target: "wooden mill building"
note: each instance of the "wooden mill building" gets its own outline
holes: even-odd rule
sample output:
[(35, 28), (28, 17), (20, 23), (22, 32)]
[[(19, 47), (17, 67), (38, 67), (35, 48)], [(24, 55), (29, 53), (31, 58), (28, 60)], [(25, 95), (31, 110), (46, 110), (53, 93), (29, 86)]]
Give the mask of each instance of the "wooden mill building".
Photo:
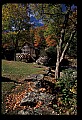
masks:
[(23, 60), (28, 62), (29, 61), (31, 60), (29, 59), (35, 60), (36, 54), (35, 53), (35, 49), (33, 45), (30, 43), (26, 42), (22, 45), (21, 49), (21, 53), (17, 53), (16, 55), (16, 59), (22, 60), (23, 62)]

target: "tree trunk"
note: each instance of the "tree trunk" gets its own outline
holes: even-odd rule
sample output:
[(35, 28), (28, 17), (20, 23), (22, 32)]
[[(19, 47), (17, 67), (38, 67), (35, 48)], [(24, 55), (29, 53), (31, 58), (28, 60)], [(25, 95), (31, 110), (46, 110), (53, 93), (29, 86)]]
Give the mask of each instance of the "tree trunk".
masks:
[(60, 62), (61, 62), (65, 55), (65, 53), (70, 43), (74, 36), (76, 32), (75, 30), (73, 31), (72, 32), (70, 36), (69, 40), (66, 44), (62, 53), (60, 58)]
[(55, 72), (55, 79), (58, 79), (59, 77), (59, 60), (60, 62), (59, 55), (60, 55), (59, 52), (60, 54), (59, 47), (57, 44), (57, 59)]
[(55, 79), (58, 79), (60, 76), (59, 66), (60, 62), (60, 57), (62, 53), (62, 43), (64, 40), (65, 31), (62, 27), (61, 33), (61, 37), (59, 43), (59, 45), (57, 45), (57, 59), (55, 72)]
[[(58, 79), (60, 76), (60, 70), (59, 72), (60, 63), (63, 59), (65, 55), (65, 53), (70, 43), (74, 36), (76, 31), (74, 30), (71, 34), (69, 40), (66, 44), (62, 53), (61, 52), (61, 57), (60, 54), (61, 49), (59, 48), (61, 48), (60, 45), (57, 45), (57, 59), (55, 73), (55, 79)], [(61, 40), (60, 41), (61, 43)], [(59, 42), (59, 44), (60, 44), (60, 43)]]
[(16, 61), (16, 49), (14, 52), (14, 61)]
[(61, 32), (61, 37), (58, 45), (57, 46), (57, 59), (55, 73), (55, 79), (58, 79), (60, 77), (60, 73), (59, 69), (60, 65), (60, 60), (61, 58), (61, 62), (63, 58), (68, 45), (67, 44), (64, 50), (62, 55), (62, 45), (64, 40), (65, 32), (66, 27), (68, 22), (69, 17), (69, 13), (70, 7), (68, 7), (68, 11), (65, 16), (65, 18)]

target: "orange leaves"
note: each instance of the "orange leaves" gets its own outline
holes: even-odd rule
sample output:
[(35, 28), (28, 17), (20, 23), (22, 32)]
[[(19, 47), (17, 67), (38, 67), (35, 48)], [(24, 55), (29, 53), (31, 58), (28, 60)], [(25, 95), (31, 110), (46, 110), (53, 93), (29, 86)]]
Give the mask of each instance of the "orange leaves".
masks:
[(54, 37), (52, 38), (53, 35), (49, 35), (45, 38), (43, 33), (43, 35), (39, 35), (39, 32), (40, 34), (42, 30), (43, 31), (49, 28), (46, 27), (48, 26), (42, 26), (44, 27), (39, 27), (35, 28), (34, 35), (35, 40), (34, 41), (34, 46), (37, 47), (38, 47), (41, 42), (42, 38), (45, 40), (46, 40), (47, 47), (48, 46), (56, 46), (57, 43), (55, 39), (54, 41), (55, 38)]
[(35, 37), (34, 46), (37, 47), (38, 47), (38, 46), (40, 42), (40, 37), (41, 36), (37, 35), (37, 33), (35, 33)]
[(23, 98), (26, 93), (26, 90), (23, 91), (17, 94), (11, 94), (6, 97), (6, 101), (7, 99), (6, 104), (6, 109), (11, 111), (19, 108), (24, 108), (24, 106), (20, 106), (20, 102), (22, 98)]
[(41, 88), (40, 87), (39, 92), (45, 92), (47, 90), (45, 88)]
[(35, 109), (38, 108), (44, 103), (42, 101), (38, 101), (37, 105), (33, 108)]
[(47, 46), (56, 46), (57, 43), (56, 42), (53, 38), (52, 40), (52, 36), (48, 35), (48, 37), (46, 39)]
[(8, 46), (8, 44), (4, 44), (3, 47), (3, 48), (7, 48)]

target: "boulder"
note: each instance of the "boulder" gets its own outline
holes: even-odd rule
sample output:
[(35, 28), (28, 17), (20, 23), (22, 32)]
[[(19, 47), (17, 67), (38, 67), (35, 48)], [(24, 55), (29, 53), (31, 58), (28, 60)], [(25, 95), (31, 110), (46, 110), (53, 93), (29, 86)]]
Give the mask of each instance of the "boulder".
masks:
[(25, 79), (24, 77), (24, 81), (36, 81), (37, 77), (37, 75), (35, 74), (31, 74), (33, 75), (28, 75)]
[[(35, 106), (36, 105), (36, 101), (37, 97), (36, 99), (36, 93), (34, 92), (29, 92), (29, 93), (25, 95), (25, 96), (21, 101), (20, 105), (23, 106), (27, 106), (27, 105), (31, 106)], [(37, 92), (37, 94), (38, 94), (38, 93)]]
[(50, 101), (51, 102), (55, 97), (55, 96), (48, 93), (44, 93), (40, 92), (41, 93), (34, 92), (31, 92), (27, 93), (23, 99), (21, 101), (20, 105), (23, 106), (21, 105), (26, 106), (28, 105), (32, 107), (36, 105), (38, 101), (43, 101), (44, 104), (48, 105)]
[(47, 59), (47, 56), (42, 57), (40, 56), (36, 61), (37, 64), (44, 65), (47, 61), (48, 57)]
[(45, 105), (41, 105), (43, 106), (33, 109), (27, 108), (27, 109), (19, 111), (18, 114), (19, 115), (57, 115), (57, 114), (52, 108)]
[(38, 74), (37, 77), (38, 82), (39, 80), (43, 80), (44, 76), (43, 74)]

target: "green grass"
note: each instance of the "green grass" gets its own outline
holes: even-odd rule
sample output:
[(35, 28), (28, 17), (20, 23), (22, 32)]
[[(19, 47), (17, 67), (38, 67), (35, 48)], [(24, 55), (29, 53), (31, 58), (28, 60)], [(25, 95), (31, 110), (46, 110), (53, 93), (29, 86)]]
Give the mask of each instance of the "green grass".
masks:
[(6, 94), (4, 93), (9, 92), (10, 92), (11, 89), (14, 88), (15, 84), (14, 82), (2, 82), (2, 93)]
[(38, 68), (38, 64), (37, 66), (36, 64), (37, 67), (34, 67), (36, 66), (32, 63), (26, 63), (22, 62), (12, 61), (2, 60), (2, 75), (3, 77), (7, 77), (14, 80), (17, 80), (27, 76), (31, 74), (37, 74), (43, 70), (43, 68)]
[[(2, 77), (5, 77), (11, 79), (9, 80), (19, 81), (17, 80), (22, 80), (22, 78), (24, 78), (31, 74), (35, 74), (42, 73), (42, 70), (43, 72), (44, 68), (39, 68), (38, 65), (36, 65), (32, 63), (26, 63), (22, 62), (12, 61), (2, 60)], [(11, 82), (4, 82), (4, 80), (1, 84), (1, 89), (2, 97), (1, 95), (2, 102), (1, 109), (2, 107), (1, 112), (3, 115), (5, 111), (5, 96), (10, 93), (11, 93), (11, 90), (16, 87), (16, 85), (13, 81)], [(22, 90), (23, 87), (24, 89), (25, 84), (22, 84), (19, 89)]]
[(2, 94), (1, 99), (2, 103), (1, 110), (2, 115), (5, 111), (5, 96), (9, 93), (10, 93), (13, 88), (15, 88), (15, 83), (13, 82), (2, 82), (1, 85), (1, 92)]

